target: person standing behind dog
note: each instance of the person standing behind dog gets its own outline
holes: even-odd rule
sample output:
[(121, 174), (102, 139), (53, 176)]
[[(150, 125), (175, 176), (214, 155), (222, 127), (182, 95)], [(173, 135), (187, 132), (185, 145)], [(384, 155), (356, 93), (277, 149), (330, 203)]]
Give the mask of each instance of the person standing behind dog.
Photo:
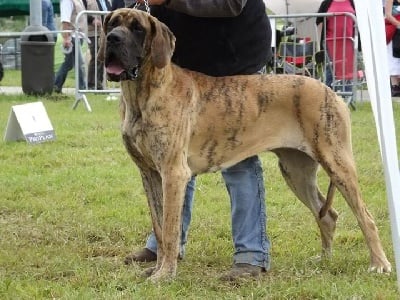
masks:
[[(104, 73), (104, 64), (97, 60), (97, 52), (99, 44), (99, 40), (101, 29), (103, 17), (98, 15), (87, 15), (88, 27), (88, 36), (90, 41), (89, 45), (90, 55), (90, 59), (88, 67), (88, 89), (94, 89), (101, 90), (103, 89)], [(83, 0), (84, 4), (86, 3), (87, 10), (96, 11), (110, 11), (111, 6), (107, 0)]]
[[(264, 4), (262, 0), (243, 1), (221, 0), (210, 1), (190, 0), (149, 0), (148, 4), (152, 5), (151, 13), (170, 28), (176, 37), (176, 46), (172, 61), (182, 67), (214, 76), (245, 75), (265, 72), (265, 66), (271, 57), (271, 29)], [(229, 168), (221, 171), (231, 200), (232, 232), (235, 250), (232, 269), (220, 278), (224, 280), (234, 280), (240, 277), (259, 276), (262, 271), (267, 271), (270, 265), (269, 252), (270, 244), (266, 232), (265, 190), (261, 162), (257, 156), (253, 156)], [(182, 230), (180, 248), (180, 257), (183, 258), (191, 216), (196, 177), (192, 177), (187, 186), (182, 215)], [(153, 232), (148, 238), (145, 248), (126, 257), (125, 263), (152, 261), (157, 260), (157, 242)]]
[[(69, 71), (74, 67), (75, 61), (75, 51), (76, 39), (81, 37), (76, 37), (74, 33), (66, 32), (62, 33), (63, 40), (62, 45), (65, 50), (64, 56), (64, 60), (57, 72), (55, 77), (54, 90), (57, 93), (61, 93), (64, 84)], [(60, 0), (60, 18), (62, 30), (72, 30), (75, 28), (76, 18), (79, 13), (85, 10), (85, 6), (81, 0)], [(79, 85), (79, 89), (86, 89), (85, 71), (83, 57), (81, 49), (78, 50)], [(82, 16), (79, 20), (78, 30), (84, 34), (87, 32), (87, 18)], [(82, 45), (81, 41), (79, 45)]]
[(111, 10), (115, 10), (119, 8), (124, 8), (125, 6), (124, 0), (112, 0)]

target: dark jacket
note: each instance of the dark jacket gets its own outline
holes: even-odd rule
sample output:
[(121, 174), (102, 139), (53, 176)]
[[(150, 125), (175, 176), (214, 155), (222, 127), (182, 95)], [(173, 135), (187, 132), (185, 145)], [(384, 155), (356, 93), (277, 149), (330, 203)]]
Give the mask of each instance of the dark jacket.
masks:
[(124, 8), (125, 6), (124, 0), (112, 0), (111, 10), (115, 10), (119, 8)]
[(222, 76), (242, 74), (251, 74), (255, 73), (268, 63), (271, 57), (271, 29), (263, 1), (259, 0), (249, 0), (244, 7), (239, 15), (234, 17), (196, 17), (170, 9), (165, 6), (153, 6), (151, 10), (152, 14), (169, 27), (176, 37), (176, 47), (172, 61), (182, 67), (214, 76)]

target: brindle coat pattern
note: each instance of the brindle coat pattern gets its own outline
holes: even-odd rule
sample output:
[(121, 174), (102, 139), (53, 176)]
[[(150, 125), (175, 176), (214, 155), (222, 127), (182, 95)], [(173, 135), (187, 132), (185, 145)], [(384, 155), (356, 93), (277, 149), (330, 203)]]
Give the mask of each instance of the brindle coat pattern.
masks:
[[(186, 184), (192, 175), (216, 171), (230, 166), (248, 157), (264, 151), (273, 151), (279, 158), (279, 167), (284, 178), (297, 197), (310, 209), (320, 229), (323, 255), (331, 254), (333, 236), (336, 225), (337, 213), (330, 205), (334, 186), (340, 191), (352, 210), (364, 235), (370, 254), (370, 269), (379, 272), (391, 272), (391, 266), (383, 250), (376, 226), (361, 197), (351, 145), (351, 128), (349, 112), (342, 99), (320, 82), (311, 78), (294, 75), (268, 75), (236, 76), (215, 78), (181, 68), (171, 63), (175, 37), (165, 25), (145, 12), (132, 9), (119, 9), (107, 15), (104, 24), (104, 32), (99, 53), (105, 61), (109, 80), (121, 81), (122, 96), (121, 101), (122, 135), (126, 149), (140, 170), (151, 213), (153, 226), (158, 242), (157, 263), (151, 275), (153, 281), (169, 279), (176, 275), (182, 208)], [(332, 180), (327, 202), (317, 186), (317, 169), (320, 164)]]

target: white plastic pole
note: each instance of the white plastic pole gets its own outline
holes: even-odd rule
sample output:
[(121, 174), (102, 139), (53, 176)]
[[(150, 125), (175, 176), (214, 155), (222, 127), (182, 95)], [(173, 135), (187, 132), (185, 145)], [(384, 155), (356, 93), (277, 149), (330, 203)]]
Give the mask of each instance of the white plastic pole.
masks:
[(390, 87), (390, 78), (388, 68), (384, 22), (381, 1), (375, 1), (355, 0), (357, 19), (360, 34), (368, 88), (376, 124), (384, 170), (392, 236), (396, 267), (398, 288), (400, 289), (400, 229), (399, 225), (400, 217), (400, 176), (393, 114)]

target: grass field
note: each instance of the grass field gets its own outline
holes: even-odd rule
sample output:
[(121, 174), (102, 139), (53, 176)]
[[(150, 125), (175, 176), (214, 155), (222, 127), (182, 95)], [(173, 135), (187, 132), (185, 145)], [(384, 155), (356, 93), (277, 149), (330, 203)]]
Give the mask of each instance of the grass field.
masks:
[[(169, 284), (153, 285), (140, 276), (146, 265), (124, 266), (123, 257), (131, 251), (142, 247), (151, 227), (148, 210), (138, 171), (124, 150), (119, 131), (118, 102), (105, 101), (105, 95), (87, 96), (94, 112), (88, 113), (81, 104), (75, 111), (70, 108), (75, 100), (71, 97), (37, 97), (1, 95), (0, 106), (0, 122), (4, 131), (12, 105), (38, 101), (43, 101), (57, 136), (55, 141), (33, 146), (23, 142), (0, 142), (0, 299), (400, 299), (394, 273), (387, 275), (368, 273), (369, 256), (363, 237), (354, 217), (338, 192), (334, 204), (339, 213), (339, 218), (332, 260), (318, 263), (312, 258), (320, 252), (319, 232), (310, 213), (291, 193), (279, 173), (276, 158), (271, 154), (262, 154), (266, 182), (268, 217), (268, 231), (271, 242), (272, 269), (259, 280), (248, 280), (233, 284), (219, 281), (219, 275), (230, 268), (233, 249), (231, 240), (229, 200), (219, 173), (198, 176), (195, 205), (186, 258), (179, 262), (178, 278)], [(381, 159), (370, 104), (358, 104), (357, 110), (352, 112), (353, 144), (363, 195), (370, 211), (374, 215), (388, 259), (394, 264), (388, 211)], [(400, 118), (400, 103), (393, 103), (396, 121)], [(324, 192), (327, 186), (326, 176), (321, 172), (320, 186)]]

